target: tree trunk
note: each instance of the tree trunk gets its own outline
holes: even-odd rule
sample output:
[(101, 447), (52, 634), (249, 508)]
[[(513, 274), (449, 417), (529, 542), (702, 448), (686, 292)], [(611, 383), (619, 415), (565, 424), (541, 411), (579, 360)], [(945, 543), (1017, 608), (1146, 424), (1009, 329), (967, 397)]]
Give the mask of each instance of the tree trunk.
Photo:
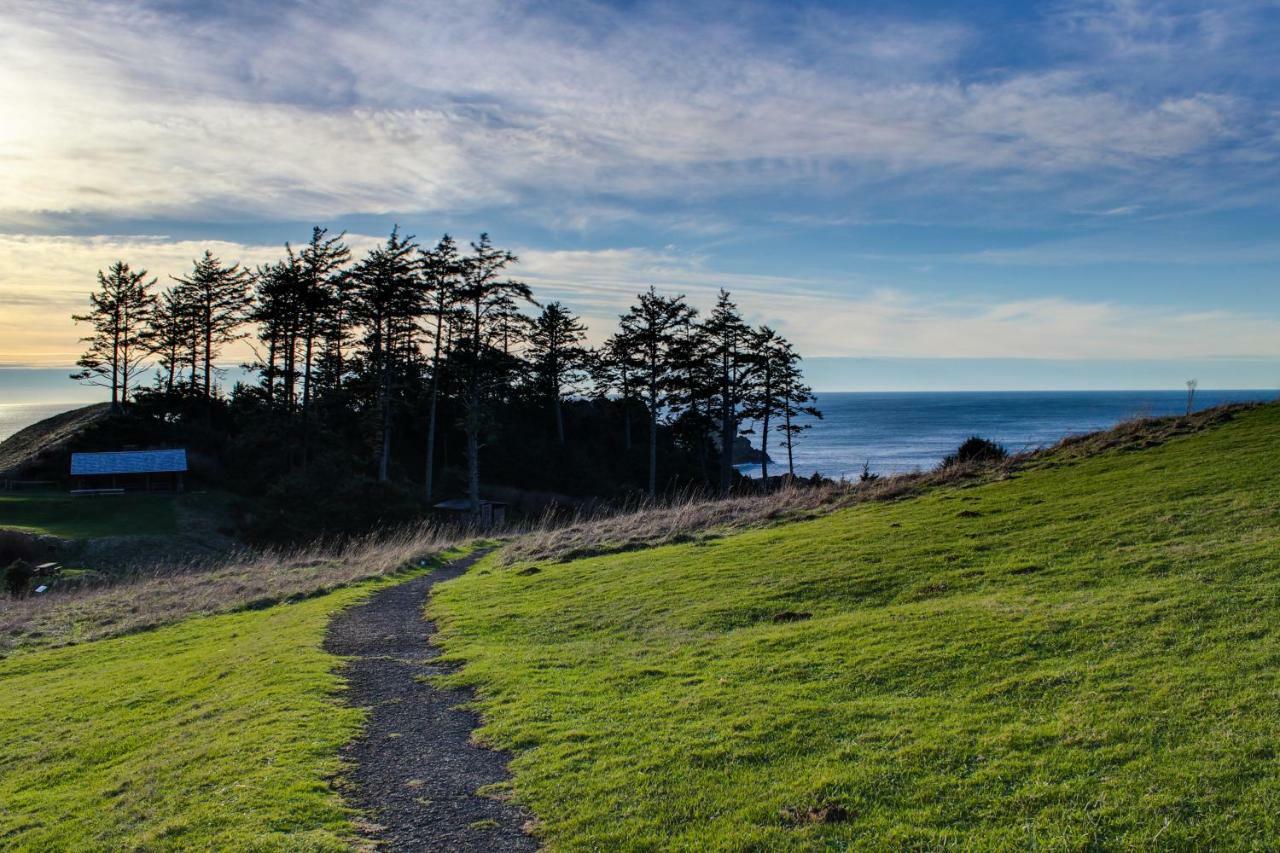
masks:
[(425, 495), (429, 503), (433, 497), (434, 469), (434, 455), (436, 440), (437, 406), (439, 383), (441, 344), (441, 337), (443, 330), (443, 302), (438, 299), (437, 308), (437, 324), (434, 338), (427, 446), (426, 448)]
[(384, 363), (380, 401), (382, 428), (381, 453), (379, 463), (379, 473), (378, 478), (380, 482), (387, 482), (389, 478), (389, 463), (392, 429), (390, 406), (390, 390), (391, 376), (389, 352), (389, 347), (382, 355)]
[(767, 409), (762, 420), (761, 451), (762, 481), (766, 492), (770, 490), (768, 467), (769, 457), (768, 459), (767, 443), (769, 428), (769, 414)]
[(467, 419), (467, 435), (468, 493), (473, 519), (479, 520), (480, 510), (480, 487), (479, 468), (478, 413), (477, 409), (478, 403), (473, 397)]
[(206, 401), (210, 400), (211, 392), (211, 365), (212, 333), (211, 322), (207, 322), (205, 330), (204, 343), (204, 396)]
[(649, 435), (649, 458), (648, 493), (651, 500), (656, 498), (656, 471), (657, 449), (657, 413), (656, 404), (651, 400), (650, 404)]
[(788, 461), (788, 469), (789, 475), (793, 481), (795, 476), (793, 453), (793, 440), (794, 434), (791, 428), (791, 400), (788, 393), (785, 399), (784, 418), (784, 429), (786, 436), (786, 445)]
[(562, 447), (565, 445), (565, 434), (561, 399), (558, 392), (554, 397), (554, 413), (558, 444)]

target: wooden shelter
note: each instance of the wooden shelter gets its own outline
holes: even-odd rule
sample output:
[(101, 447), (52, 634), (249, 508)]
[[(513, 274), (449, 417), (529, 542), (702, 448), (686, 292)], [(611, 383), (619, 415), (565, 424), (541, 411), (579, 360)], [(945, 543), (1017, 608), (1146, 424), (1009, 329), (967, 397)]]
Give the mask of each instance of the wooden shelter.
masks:
[(72, 483), (72, 494), (113, 494), (128, 491), (182, 491), (187, 470), (187, 455), (185, 449), (72, 453), (70, 472)]

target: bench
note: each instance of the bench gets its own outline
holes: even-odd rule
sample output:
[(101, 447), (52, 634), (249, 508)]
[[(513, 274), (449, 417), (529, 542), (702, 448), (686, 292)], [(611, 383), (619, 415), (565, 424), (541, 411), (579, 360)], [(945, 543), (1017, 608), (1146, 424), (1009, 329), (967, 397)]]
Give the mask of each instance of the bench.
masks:
[(97, 488), (93, 489), (75, 489), (70, 491), (71, 496), (93, 496), (122, 495), (126, 491), (122, 488)]

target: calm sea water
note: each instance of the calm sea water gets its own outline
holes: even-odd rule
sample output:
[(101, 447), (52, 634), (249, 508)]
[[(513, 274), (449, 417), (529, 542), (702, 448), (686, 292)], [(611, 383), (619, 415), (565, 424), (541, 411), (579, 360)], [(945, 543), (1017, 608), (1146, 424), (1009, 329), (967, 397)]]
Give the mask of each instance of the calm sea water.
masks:
[(26, 404), (0, 403), (0, 441), (31, 424), (60, 413), (82, 407), (86, 403), (52, 403)]
[[(1134, 416), (1161, 416), (1186, 412), (1186, 392), (1067, 392), (821, 393), (817, 403), (825, 417), (799, 438), (795, 451), (797, 474), (808, 475), (816, 471), (833, 478), (857, 478), (867, 460), (875, 473), (888, 474), (931, 468), (973, 434), (997, 441), (1013, 452), (1051, 445), (1070, 435), (1105, 429)], [(1196, 409), (1234, 402), (1275, 400), (1277, 391), (1200, 391), (1196, 394)], [(785, 449), (770, 437), (771, 474), (785, 472)], [(743, 466), (743, 472), (758, 477), (760, 466)]]

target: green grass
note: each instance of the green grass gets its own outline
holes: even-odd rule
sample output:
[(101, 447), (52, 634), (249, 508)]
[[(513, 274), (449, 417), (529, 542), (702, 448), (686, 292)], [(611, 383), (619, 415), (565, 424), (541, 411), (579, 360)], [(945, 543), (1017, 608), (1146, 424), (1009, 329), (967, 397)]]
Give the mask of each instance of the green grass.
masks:
[(156, 494), (132, 494), (91, 497), (87, 496), (73, 497), (66, 492), (41, 491), (0, 494), (0, 527), (73, 539), (126, 535), (169, 535), (177, 532), (175, 501), (186, 498)]
[(536, 574), (490, 561), (438, 590), (432, 611), (443, 620), (449, 657), (468, 663), (456, 680), (479, 687), (487, 742), (514, 751), (515, 794), (537, 814), (549, 844), (560, 849), (987, 849), (1176, 848), (1277, 849), (1280, 838), (1280, 406), (1247, 412), (1221, 428), (1154, 448), (1041, 466), (1006, 481), (891, 504), (865, 505), (815, 520), (725, 538), (540, 567)]
[(349, 814), (328, 782), (339, 769), (338, 749), (359, 730), (361, 713), (337, 704), (336, 659), (319, 648), (332, 613), (388, 581), (384, 580), (269, 609), (192, 619), (157, 630), (60, 649), (21, 654), (0, 662), (0, 847), (9, 850), (347, 850), (353, 833)]

